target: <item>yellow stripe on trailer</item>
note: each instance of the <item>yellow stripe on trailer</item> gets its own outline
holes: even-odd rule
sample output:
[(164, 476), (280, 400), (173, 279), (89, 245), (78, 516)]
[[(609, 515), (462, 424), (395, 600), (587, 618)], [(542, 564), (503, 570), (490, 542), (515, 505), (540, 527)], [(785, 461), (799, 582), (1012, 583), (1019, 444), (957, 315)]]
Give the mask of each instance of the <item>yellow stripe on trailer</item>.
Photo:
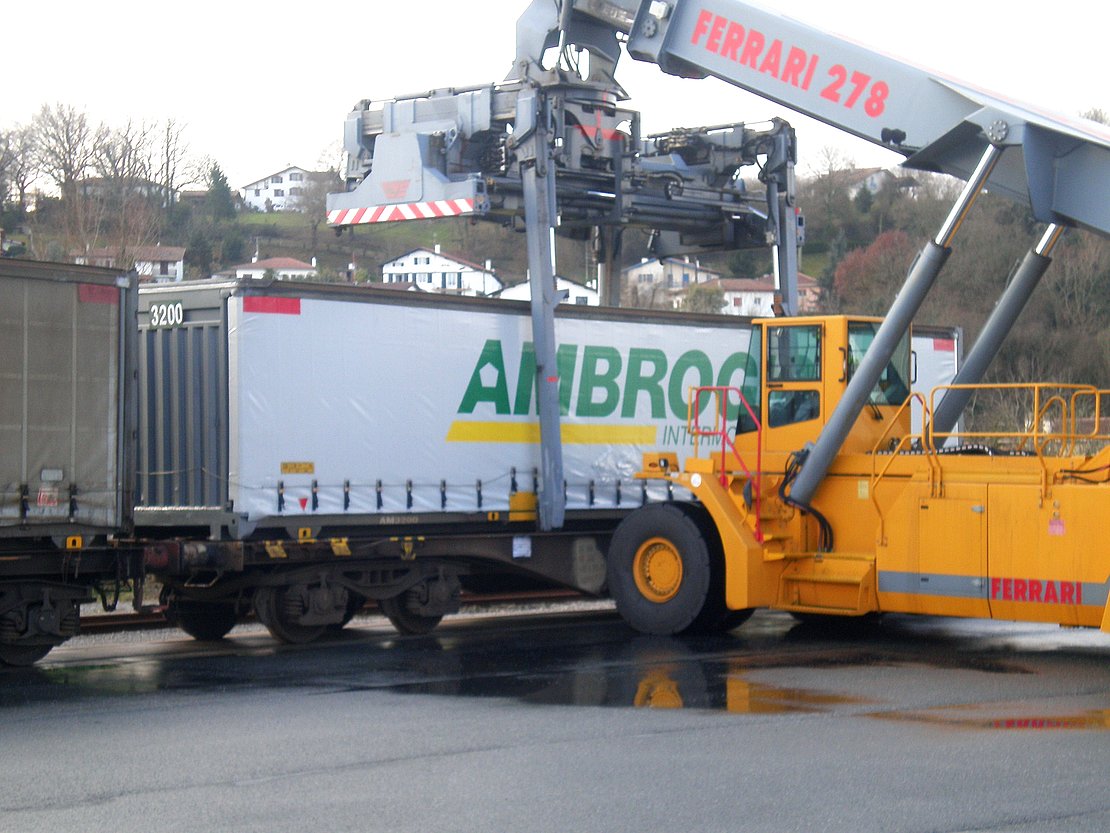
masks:
[[(446, 437), (446, 442), (538, 444), (540, 440), (540, 431), (538, 422), (456, 421), (452, 423)], [(563, 424), (560, 429), (563, 444), (592, 445), (654, 445), (657, 441), (657, 428), (652, 425), (631, 425)]]

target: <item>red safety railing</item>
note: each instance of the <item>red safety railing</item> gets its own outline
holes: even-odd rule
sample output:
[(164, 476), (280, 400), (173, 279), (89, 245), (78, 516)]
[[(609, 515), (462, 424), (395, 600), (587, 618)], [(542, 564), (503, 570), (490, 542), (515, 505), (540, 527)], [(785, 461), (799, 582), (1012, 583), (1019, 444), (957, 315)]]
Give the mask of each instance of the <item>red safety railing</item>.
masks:
[[(761, 499), (762, 453), (762, 425), (755, 411), (748, 402), (739, 388), (726, 386), (692, 387), (688, 402), (688, 431), (694, 442), (694, 455), (699, 456), (701, 438), (714, 438), (720, 441), (719, 481), (722, 488), (727, 488), (730, 472), (741, 471), (751, 484), (751, 508), (754, 512), (756, 540), (762, 542), (760, 503)], [(736, 397), (735, 402), (746, 410), (755, 427), (756, 443), (756, 463), (754, 471), (747, 465), (729, 434), (730, 427), (735, 429), (736, 417), (729, 416), (730, 406), (733, 402), (732, 393)], [(703, 406), (703, 396), (713, 395), (714, 399), (712, 427), (700, 425), (700, 414), (708, 402)]]

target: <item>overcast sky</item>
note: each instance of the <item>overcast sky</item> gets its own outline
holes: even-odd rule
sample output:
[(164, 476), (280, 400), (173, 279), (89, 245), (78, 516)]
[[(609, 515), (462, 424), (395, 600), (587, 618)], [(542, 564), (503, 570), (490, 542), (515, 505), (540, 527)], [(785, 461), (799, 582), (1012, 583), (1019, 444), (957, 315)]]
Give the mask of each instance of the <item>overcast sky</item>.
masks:
[[(192, 0), (188, 4), (127, 0), (6, 2), (0, 44), (4, 73), (0, 128), (28, 121), (43, 103), (63, 102), (84, 110), (93, 121), (119, 125), (128, 121), (178, 119), (193, 153), (215, 157), (237, 188), (291, 163), (313, 168), (327, 147), (339, 144), (344, 116), (362, 98), (382, 99), (438, 87), (486, 83), (504, 79), (514, 57), (515, 23), (527, 0), (426, 0), (294, 3), (248, 0)], [(1071, 116), (1093, 107), (1110, 108), (1106, 66), (1107, 12), (1103, 0), (1059, 0), (1055, 2), (948, 0), (901, 3), (884, 0), (790, 0), (776, 7), (800, 20), (967, 81)], [(798, 127), (800, 167), (811, 168), (829, 146), (861, 165), (895, 164), (900, 158), (719, 82), (675, 79), (625, 58), (617, 76), (642, 114), (645, 131), (784, 116)]]

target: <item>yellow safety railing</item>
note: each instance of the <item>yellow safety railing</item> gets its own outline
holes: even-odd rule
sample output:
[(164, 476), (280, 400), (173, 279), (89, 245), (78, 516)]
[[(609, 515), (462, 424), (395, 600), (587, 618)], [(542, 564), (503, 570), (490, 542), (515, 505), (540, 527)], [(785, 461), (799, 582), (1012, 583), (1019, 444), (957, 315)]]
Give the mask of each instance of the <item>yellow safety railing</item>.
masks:
[[(719, 480), (722, 487), (727, 488), (729, 471), (740, 470), (751, 482), (752, 502), (755, 520), (755, 536), (757, 541), (763, 541), (760, 515), (762, 468), (762, 424), (739, 388), (724, 386), (691, 387), (688, 399), (687, 431), (693, 440), (694, 456), (700, 456), (700, 439), (705, 438), (720, 439)], [(736, 420), (729, 417), (730, 394), (735, 394), (739, 405), (746, 410), (756, 430), (756, 463), (754, 472), (746, 463), (729, 435), (729, 429)], [(714, 399), (712, 426), (700, 425), (700, 415), (704, 407), (702, 396), (712, 395)]]
[[(943, 480), (943, 470), (938, 451), (950, 437), (964, 441), (1004, 441), (1016, 452), (1029, 451), (1037, 460), (1041, 470), (1042, 491), (1047, 491), (1049, 478), (1048, 451), (1055, 442), (1059, 456), (1071, 456), (1077, 453), (1080, 443), (1110, 442), (1110, 431), (1104, 431), (1102, 400), (1110, 397), (1110, 392), (1087, 385), (1052, 383), (1011, 383), (1007, 384), (952, 384), (933, 387), (927, 399), (920, 393), (911, 394), (898, 411), (872, 449), (872, 469), (869, 487), (869, 498), (879, 518), (879, 535), (883, 536), (883, 514), (877, 496), (878, 487), (900, 455), (909, 448), (920, 452), (929, 465), (930, 495), (937, 496)], [(955, 430), (947, 432), (933, 431), (933, 414), (942, 394), (951, 390), (967, 390), (975, 393), (990, 392), (1027, 397), (1026, 412), (1032, 415), (1021, 430)], [(891, 431), (901, 422), (898, 418), (915, 403), (921, 406), (923, 425), (921, 433), (910, 433), (892, 440)]]
[[(989, 392), (1023, 394), (1032, 399), (1027, 411), (1032, 414), (1024, 428), (1017, 430), (962, 430), (946, 432), (934, 432), (930, 421), (926, 433), (926, 441), (934, 447), (950, 437), (956, 437), (962, 440), (994, 440), (1009, 441), (1015, 450), (1022, 451), (1028, 446), (1037, 456), (1044, 456), (1050, 443), (1059, 443), (1061, 456), (1073, 453), (1076, 443), (1085, 440), (1110, 440), (1110, 435), (1100, 432), (1101, 398), (1110, 394), (1089, 385), (1054, 383), (998, 383), (986, 384), (942, 385), (932, 388), (929, 397), (929, 414), (933, 411), (940, 395), (949, 390), (967, 390), (976, 393)], [(1088, 398), (1093, 398), (1093, 430), (1085, 433), (1079, 430), (1079, 403)]]

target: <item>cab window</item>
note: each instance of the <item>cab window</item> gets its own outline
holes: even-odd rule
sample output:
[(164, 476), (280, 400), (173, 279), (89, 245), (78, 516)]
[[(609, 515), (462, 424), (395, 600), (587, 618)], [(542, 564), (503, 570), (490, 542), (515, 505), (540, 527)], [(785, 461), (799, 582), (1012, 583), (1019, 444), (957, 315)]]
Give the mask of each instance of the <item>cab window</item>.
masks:
[(767, 378), (769, 382), (819, 381), (821, 364), (821, 328), (817, 326), (769, 327), (768, 334), (768, 357)]
[[(907, 333), (900, 341), (890, 361), (884, 369), (869, 398), (870, 404), (901, 406), (909, 395), (910, 363), (910, 337)], [(850, 322), (848, 329), (848, 379), (852, 377), (864, 355), (872, 343), (879, 326), (878, 322)]]
[[(769, 384), (819, 382), (821, 378), (822, 327), (806, 325), (769, 328), (767, 350), (767, 378)], [(768, 392), (767, 407), (768, 411), (767, 420), (768, 427), (775, 428), (820, 418), (820, 393), (817, 388), (801, 389), (791, 387), (787, 389), (773, 389)]]
[[(751, 340), (749, 346), (749, 363), (741, 389), (743, 396), (750, 406), (757, 420), (761, 420), (762, 351), (761, 346), (762, 328), (757, 326), (752, 329)], [(739, 411), (736, 430), (737, 434), (754, 432), (758, 427), (747, 409), (740, 403), (737, 407)]]
[(771, 428), (799, 423), (815, 419), (820, 416), (820, 398), (818, 390), (771, 390), (768, 395), (768, 409), (769, 413), (768, 424)]

